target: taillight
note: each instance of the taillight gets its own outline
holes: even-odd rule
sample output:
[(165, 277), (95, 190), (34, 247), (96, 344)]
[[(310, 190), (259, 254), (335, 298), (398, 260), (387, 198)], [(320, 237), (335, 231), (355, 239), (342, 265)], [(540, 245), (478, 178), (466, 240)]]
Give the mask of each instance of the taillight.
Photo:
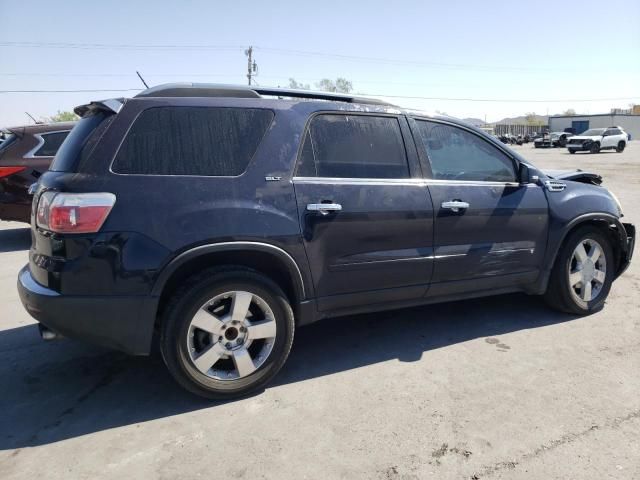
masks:
[(116, 197), (111, 193), (63, 193), (48, 191), (40, 195), (36, 215), (36, 223), (38, 227), (60, 233), (94, 233), (100, 229), (115, 203)]
[(26, 167), (22, 166), (0, 166), (0, 178), (6, 177), (14, 174), (26, 170)]

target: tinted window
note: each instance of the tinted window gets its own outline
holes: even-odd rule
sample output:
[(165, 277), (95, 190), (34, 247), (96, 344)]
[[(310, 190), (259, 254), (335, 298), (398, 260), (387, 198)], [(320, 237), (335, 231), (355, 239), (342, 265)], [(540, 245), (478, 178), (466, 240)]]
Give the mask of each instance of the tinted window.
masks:
[(303, 144), (297, 176), (310, 176), (344, 178), (409, 178), (410, 174), (399, 123), (396, 117), (380, 117), (364, 115), (322, 114), (313, 118)]
[(57, 152), (49, 169), (53, 171), (73, 171), (76, 165), (79, 154), (85, 143), (94, 131), (109, 115), (103, 112), (96, 112), (98, 113), (83, 117), (74, 127), (69, 134), (66, 140)]
[(135, 121), (116, 156), (113, 166), (113, 172), (131, 174), (230, 176), (240, 175), (244, 172), (273, 118), (272, 111), (257, 109), (193, 107), (162, 107), (145, 110)]
[(32, 155), (37, 156), (51, 157), (55, 156), (58, 150), (69, 133), (69, 131), (62, 132), (58, 132), (46, 133), (40, 134), (44, 142), (40, 148)]
[(612, 136), (613, 135), (619, 135), (622, 133), (619, 129), (615, 128), (611, 129), (609, 129), (606, 131), (606, 135)]
[(432, 170), (434, 179), (453, 180), (486, 181), (512, 182), (516, 180), (515, 170), (512, 161), (508, 156), (485, 140), (474, 134), (463, 129), (449, 125), (426, 121), (417, 121), (419, 132), (428, 155)]

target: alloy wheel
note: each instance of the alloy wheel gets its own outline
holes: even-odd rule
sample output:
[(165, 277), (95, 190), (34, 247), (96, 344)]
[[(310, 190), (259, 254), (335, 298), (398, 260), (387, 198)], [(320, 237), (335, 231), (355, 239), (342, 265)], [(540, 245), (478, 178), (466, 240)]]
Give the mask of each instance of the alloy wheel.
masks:
[(603, 288), (606, 277), (606, 258), (602, 246), (596, 241), (592, 239), (583, 239), (575, 248), (569, 263), (568, 272), (569, 282), (571, 293), (578, 299), (583, 302), (589, 302), (597, 298)]
[(245, 291), (230, 291), (216, 296), (200, 307), (189, 323), (187, 338), (187, 349), (190, 358), (195, 367), (206, 376), (219, 380), (235, 380), (249, 376), (264, 364), (273, 349), (277, 330), (274, 314), (267, 302), (258, 295)]

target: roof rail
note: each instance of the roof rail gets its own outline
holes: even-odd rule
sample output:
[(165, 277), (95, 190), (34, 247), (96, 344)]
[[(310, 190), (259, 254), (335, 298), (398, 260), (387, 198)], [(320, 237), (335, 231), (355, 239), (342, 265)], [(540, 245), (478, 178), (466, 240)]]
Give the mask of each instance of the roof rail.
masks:
[(135, 95), (136, 98), (143, 97), (222, 97), (245, 98), (259, 98), (263, 95), (270, 96), (324, 100), (353, 103), (394, 106), (388, 103), (378, 99), (360, 97), (339, 93), (279, 88), (258, 87), (202, 83), (168, 83), (149, 88)]
[(316, 91), (292, 89), (278, 88), (259, 87), (254, 89), (258, 93), (262, 95), (284, 97), (315, 99), (333, 101), (339, 101), (351, 103), (369, 104), (376, 105), (385, 105), (389, 106), (392, 105), (379, 99), (354, 96), (348, 94), (328, 92), (320, 92)]

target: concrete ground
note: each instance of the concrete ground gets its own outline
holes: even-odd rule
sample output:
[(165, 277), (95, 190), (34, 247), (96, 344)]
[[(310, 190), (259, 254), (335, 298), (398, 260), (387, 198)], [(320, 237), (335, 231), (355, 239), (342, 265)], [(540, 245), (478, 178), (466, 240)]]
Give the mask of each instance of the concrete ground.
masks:
[[(361, 479), (495, 479), (640, 478), (640, 258), (614, 285), (605, 310), (581, 319), (548, 310), (538, 298), (514, 295), (325, 321), (299, 330), (290, 359), (274, 383), (262, 393), (240, 401), (210, 404), (181, 390), (169, 376), (159, 357), (135, 358), (68, 340), (41, 342), (33, 321), (21, 307), (15, 287), (17, 270), (27, 261), (29, 230), (19, 223), (0, 223), (0, 477), (4, 479), (65, 478), (110, 479), (132, 478)], [(613, 153), (569, 155), (564, 149), (536, 150), (530, 145), (515, 148), (541, 167), (592, 169), (604, 175), (605, 183), (621, 200), (628, 220), (640, 224), (640, 142), (635, 142), (622, 154)]]

